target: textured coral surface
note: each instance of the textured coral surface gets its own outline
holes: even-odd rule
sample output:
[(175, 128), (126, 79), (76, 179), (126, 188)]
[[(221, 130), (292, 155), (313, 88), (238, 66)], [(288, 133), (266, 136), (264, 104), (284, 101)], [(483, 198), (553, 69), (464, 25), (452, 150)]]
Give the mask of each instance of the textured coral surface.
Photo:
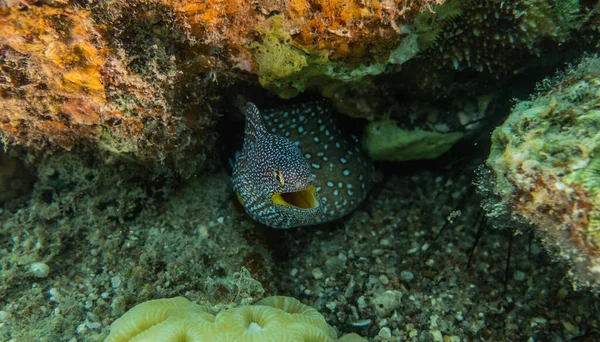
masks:
[(100, 110), (106, 103), (105, 88), (100, 70), (104, 67), (106, 55), (102, 48), (103, 44), (98, 34), (91, 29), (93, 22), (89, 17), (89, 12), (82, 10), (32, 7), (25, 12), (13, 7), (0, 13), (0, 43), (2, 48), (0, 91), (2, 97), (0, 115), (1, 126), (5, 133), (22, 143), (42, 146), (49, 140), (67, 149), (71, 148), (78, 139), (97, 139), (100, 133), (97, 124), (100, 119)]
[[(127, 4), (98, 6), (88, 9), (56, 2), (51, 5), (38, 5), (21, 8), (17, 6), (0, 8), (0, 125), (3, 138), (9, 143), (16, 143), (39, 148), (61, 148), (70, 149), (77, 145), (127, 156), (142, 162), (166, 158), (168, 154), (195, 147), (202, 147), (210, 136), (203, 131), (211, 125), (210, 107), (204, 106), (203, 95), (208, 87), (201, 87), (202, 75), (184, 73), (189, 66), (177, 58), (183, 52), (187, 40), (176, 28), (169, 28), (166, 32), (145, 30), (147, 37), (141, 31), (158, 19), (152, 15), (163, 9), (148, 5), (143, 12), (149, 16), (125, 22), (122, 17), (132, 13), (132, 9)], [(197, 63), (208, 63), (202, 60)]]
[(597, 56), (583, 59), (579, 65), (552, 80), (545, 80), (543, 89), (534, 99), (517, 104), (505, 123), (494, 131), (492, 151), (487, 163), (495, 173), (495, 194), (501, 198), (501, 202), (490, 208), (493, 216), (506, 206), (517, 218), (533, 225), (535, 230), (548, 249), (571, 264), (575, 286), (591, 287), (596, 291), (600, 290), (600, 160), (597, 156), (600, 145), (598, 139), (600, 132), (600, 112), (597, 108), (600, 104), (600, 60)]
[(334, 328), (328, 325), (323, 316), (317, 311), (290, 297), (275, 296), (265, 298), (253, 305), (233, 308), (213, 314), (209, 307), (197, 305), (182, 297), (152, 300), (140, 304), (133, 308), (111, 325), (111, 333), (104, 342), (152, 341), (159, 337), (162, 342), (174, 342), (181, 341), (182, 337), (189, 342), (217, 341), (222, 340), (229, 341), (250, 342), (254, 341), (275, 342), (283, 341), (298, 342), (306, 341), (333, 342), (337, 340), (337, 334)]
[(80, 145), (131, 157), (139, 161), (162, 159), (192, 148), (201, 151), (210, 143), (205, 129), (211, 127), (215, 114), (212, 109), (218, 99), (215, 88), (222, 88), (245, 73), (256, 74), (261, 84), (283, 96), (294, 96), (309, 86), (312, 78), (323, 74), (330, 63), (337, 62), (349, 65), (385, 59), (403, 35), (402, 25), (440, 1), (332, 1), (272, 1), (262, 2), (240, 1), (168, 1), (139, 0), (124, 2), (99, 2), (82, 6), (66, 1), (5, 2), (0, 7), (0, 122), (3, 138), (8, 142), (37, 147), (61, 147), (67, 149)]

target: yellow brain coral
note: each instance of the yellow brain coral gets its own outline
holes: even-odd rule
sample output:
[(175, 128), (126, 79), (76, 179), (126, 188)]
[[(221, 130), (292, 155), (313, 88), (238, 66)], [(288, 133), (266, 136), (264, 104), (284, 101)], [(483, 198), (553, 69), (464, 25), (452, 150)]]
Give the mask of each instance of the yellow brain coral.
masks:
[(198, 341), (211, 341), (266, 342), (273, 341), (282, 342), (303, 341), (324, 342), (337, 340), (336, 331), (328, 325), (322, 315), (314, 309), (303, 304), (294, 298), (281, 296), (267, 297), (251, 306), (243, 306), (220, 312), (214, 315), (208, 307), (195, 304), (182, 297), (147, 301), (134, 307), (111, 325), (111, 332), (104, 342), (179, 341), (193, 342)]

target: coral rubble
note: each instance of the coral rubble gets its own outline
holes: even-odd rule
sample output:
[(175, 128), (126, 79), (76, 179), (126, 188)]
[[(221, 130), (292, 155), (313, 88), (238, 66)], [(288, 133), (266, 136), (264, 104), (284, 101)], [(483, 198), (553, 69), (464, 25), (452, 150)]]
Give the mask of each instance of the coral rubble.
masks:
[(486, 165), (493, 171), (492, 182), (481, 186), (493, 186), (491, 191), (498, 201), (489, 196), (484, 206), (491, 216), (502, 217), (508, 211), (517, 221), (531, 225), (547, 249), (558, 258), (567, 261), (571, 266), (570, 274), (575, 287), (591, 288), (595, 292), (600, 291), (600, 161), (598, 154), (600, 148), (600, 59), (597, 55), (585, 58), (576, 66), (551, 79), (544, 80), (538, 94), (534, 95), (531, 100), (519, 102), (503, 125), (495, 130), (492, 137), (493, 145)]
[[(237, 214), (228, 192), (229, 178), (225, 172), (191, 180), (185, 188), (175, 192), (176, 179), (152, 175), (145, 179), (146, 168), (123, 160), (108, 165), (85, 154), (72, 151), (49, 154), (37, 162), (36, 180), (28, 202), (17, 207), (5, 205), (0, 212), (0, 340), (37, 341), (43, 340), (66, 341), (75, 336), (80, 340), (93, 341), (108, 330), (108, 325), (133, 305), (153, 298), (171, 297), (183, 294), (192, 301), (221, 305), (231, 304), (248, 305), (274, 292), (271, 256), (252, 230), (252, 224)], [(38, 277), (40, 265), (43, 277)]]

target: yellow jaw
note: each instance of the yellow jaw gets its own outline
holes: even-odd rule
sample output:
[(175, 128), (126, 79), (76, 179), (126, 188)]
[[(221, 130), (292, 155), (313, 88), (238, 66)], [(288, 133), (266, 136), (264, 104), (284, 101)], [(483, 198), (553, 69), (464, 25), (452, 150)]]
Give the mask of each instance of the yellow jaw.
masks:
[(272, 203), (282, 206), (292, 206), (297, 207), (303, 209), (310, 209), (314, 208), (318, 206), (318, 201), (316, 195), (316, 189), (314, 185), (312, 185), (308, 188), (297, 192), (287, 193), (279, 193), (277, 192), (272, 195), (271, 198)]

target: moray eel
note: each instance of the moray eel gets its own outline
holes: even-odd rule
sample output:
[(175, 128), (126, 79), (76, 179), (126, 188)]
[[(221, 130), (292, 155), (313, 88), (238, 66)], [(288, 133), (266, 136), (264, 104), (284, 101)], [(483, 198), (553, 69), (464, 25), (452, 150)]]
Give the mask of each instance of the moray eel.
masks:
[(274, 228), (288, 228), (320, 224), (335, 220), (346, 215), (358, 207), (365, 199), (372, 183), (373, 165), (363, 152), (357, 138), (346, 139), (336, 125), (329, 107), (322, 103), (316, 102), (267, 111), (261, 114), (255, 104), (247, 103), (242, 109), (246, 117), (243, 148), (234, 165), (233, 176), (233, 188), (240, 202), (250, 217), (261, 223)]

